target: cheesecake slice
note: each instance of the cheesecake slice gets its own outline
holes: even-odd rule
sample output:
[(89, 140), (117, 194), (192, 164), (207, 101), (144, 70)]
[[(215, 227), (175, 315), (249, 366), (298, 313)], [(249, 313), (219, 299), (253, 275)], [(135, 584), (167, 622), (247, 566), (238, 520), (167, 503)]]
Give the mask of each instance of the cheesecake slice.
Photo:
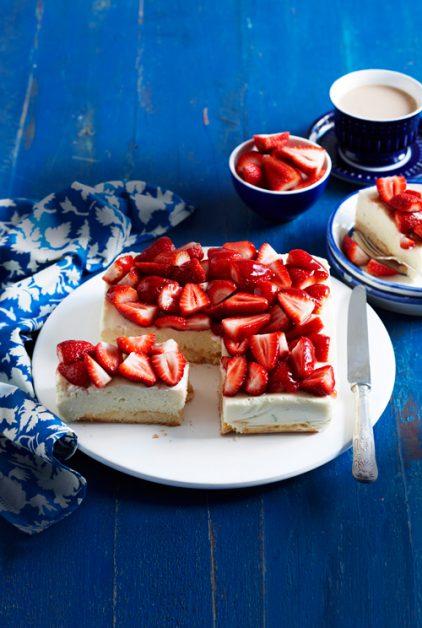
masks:
[(153, 336), (139, 336), (134, 338), (120, 337), (117, 346), (102, 342), (94, 346), (83, 341), (65, 341), (58, 345), (59, 364), (57, 369), (56, 388), (57, 407), (60, 417), (67, 422), (82, 421), (117, 423), (143, 423), (169, 425), (180, 425), (183, 420), (183, 411), (189, 396), (189, 387), (188, 383), (189, 367), (185, 359), (174, 342), (163, 345), (156, 343)]
[[(355, 230), (355, 239), (371, 258), (375, 257), (378, 261), (387, 263), (392, 260), (400, 265), (397, 269), (414, 281), (422, 281), (422, 185), (414, 184), (407, 184), (403, 177), (389, 177), (382, 179), (378, 179), (377, 186), (364, 189), (359, 192), (356, 209)], [(398, 179), (402, 186), (389, 192), (383, 192), (383, 182)], [(375, 255), (374, 251), (365, 249), (365, 240), (374, 245), (379, 251), (379, 255)], [(367, 271), (371, 272), (372, 261)], [(395, 184), (390, 181), (388, 186)], [(375, 264), (375, 274), (377, 273)]]

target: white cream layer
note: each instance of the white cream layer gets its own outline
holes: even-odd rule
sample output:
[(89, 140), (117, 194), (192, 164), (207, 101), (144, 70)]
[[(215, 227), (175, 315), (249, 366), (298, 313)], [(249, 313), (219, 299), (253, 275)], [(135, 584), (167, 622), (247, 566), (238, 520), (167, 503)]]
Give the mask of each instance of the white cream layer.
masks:
[(102, 418), (101, 416), (114, 414), (117, 420), (122, 420), (125, 416), (142, 412), (166, 414), (175, 415), (182, 411), (186, 403), (188, 387), (189, 366), (186, 365), (182, 379), (175, 386), (171, 387), (161, 383), (148, 387), (141, 383), (132, 382), (116, 375), (109, 384), (102, 388), (98, 388), (92, 385), (87, 388), (76, 386), (68, 382), (61, 374), (57, 372), (56, 392), (59, 415), (64, 420), (70, 422), (76, 421), (85, 416)]

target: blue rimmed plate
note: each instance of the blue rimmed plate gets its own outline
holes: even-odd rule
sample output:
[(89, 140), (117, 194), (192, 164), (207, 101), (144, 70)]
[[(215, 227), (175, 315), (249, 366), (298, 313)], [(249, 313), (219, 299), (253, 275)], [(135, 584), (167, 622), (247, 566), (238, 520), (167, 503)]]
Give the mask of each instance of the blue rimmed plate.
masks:
[(397, 313), (415, 316), (422, 316), (422, 299), (413, 297), (389, 293), (372, 287), (361, 281), (351, 274), (342, 266), (339, 263), (332, 253), (329, 247), (326, 254), (332, 268), (342, 281), (352, 288), (358, 285), (364, 285), (366, 290), (369, 302), (374, 306)]
[(330, 111), (317, 118), (308, 129), (307, 136), (310, 140), (319, 144), (326, 149), (331, 158), (332, 164), (331, 174), (336, 177), (349, 183), (361, 186), (373, 185), (378, 177), (401, 175), (408, 179), (422, 178), (422, 122), (419, 128), (418, 139), (408, 151), (404, 159), (399, 163), (379, 168), (372, 168), (360, 166), (346, 161), (340, 153), (336, 136), (334, 130), (334, 112)]
[(339, 264), (347, 273), (353, 277), (360, 283), (366, 286), (370, 286), (374, 289), (390, 295), (400, 295), (422, 300), (422, 282), (420, 286), (411, 285), (413, 284), (406, 276), (398, 275), (384, 279), (372, 276), (361, 268), (351, 263), (343, 253), (341, 249), (341, 243), (344, 236), (347, 232), (350, 236), (354, 230), (358, 192), (355, 192), (344, 199), (330, 217), (327, 228), (327, 244), (328, 248)]

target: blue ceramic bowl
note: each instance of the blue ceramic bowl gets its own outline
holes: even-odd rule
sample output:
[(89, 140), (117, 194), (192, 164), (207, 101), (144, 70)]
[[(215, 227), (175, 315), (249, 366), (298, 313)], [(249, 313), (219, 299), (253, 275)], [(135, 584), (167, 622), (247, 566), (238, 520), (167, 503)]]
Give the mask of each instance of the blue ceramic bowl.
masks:
[[(406, 163), (410, 156), (410, 148), (415, 141), (418, 133), (419, 115), (422, 109), (422, 84), (408, 75), (393, 71), (380, 69), (368, 69), (352, 72), (341, 77), (334, 82), (330, 89), (330, 98), (334, 106), (335, 133), (337, 137), (339, 153), (343, 160), (352, 165), (365, 165), (370, 167), (393, 166), (397, 164)], [(357, 88), (363, 88), (367, 86), (383, 86), (396, 89), (406, 93), (413, 99), (414, 105), (413, 110), (403, 116), (385, 118), (385, 104), (380, 105), (379, 119), (376, 112), (366, 116), (356, 114), (344, 108), (342, 100), (348, 93)]]
[[(327, 152), (325, 158), (325, 172), (321, 178), (310, 186), (298, 190), (274, 191), (261, 188), (252, 185), (243, 180), (236, 172), (236, 166), (240, 155), (254, 149), (254, 140), (248, 140), (237, 146), (232, 152), (229, 159), (229, 166), (234, 186), (239, 196), (246, 205), (262, 217), (273, 222), (280, 223), (289, 222), (310, 208), (322, 194), (326, 186), (331, 170), (331, 160)], [(317, 143), (298, 136), (290, 136), (289, 143), (321, 147)]]

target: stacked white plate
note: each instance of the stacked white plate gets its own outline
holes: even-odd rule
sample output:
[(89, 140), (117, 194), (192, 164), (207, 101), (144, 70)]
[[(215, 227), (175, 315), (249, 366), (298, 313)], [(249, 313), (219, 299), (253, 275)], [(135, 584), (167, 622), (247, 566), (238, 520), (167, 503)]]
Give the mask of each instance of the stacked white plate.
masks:
[(373, 305), (395, 312), (416, 316), (422, 316), (422, 285), (416, 286), (410, 282), (406, 276), (400, 275), (384, 278), (374, 277), (361, 268), (349, 261), (342, 251), (341, 243), (345, 234), (352, 235), (354, 229), (358, 191), (344, 199), (330, 217), (327, 229), (327, 244), (328, 256), (332, 269), (336, 271), (342, 280), (351, 287), (362, 285), (366, 288), (368, 299)]

